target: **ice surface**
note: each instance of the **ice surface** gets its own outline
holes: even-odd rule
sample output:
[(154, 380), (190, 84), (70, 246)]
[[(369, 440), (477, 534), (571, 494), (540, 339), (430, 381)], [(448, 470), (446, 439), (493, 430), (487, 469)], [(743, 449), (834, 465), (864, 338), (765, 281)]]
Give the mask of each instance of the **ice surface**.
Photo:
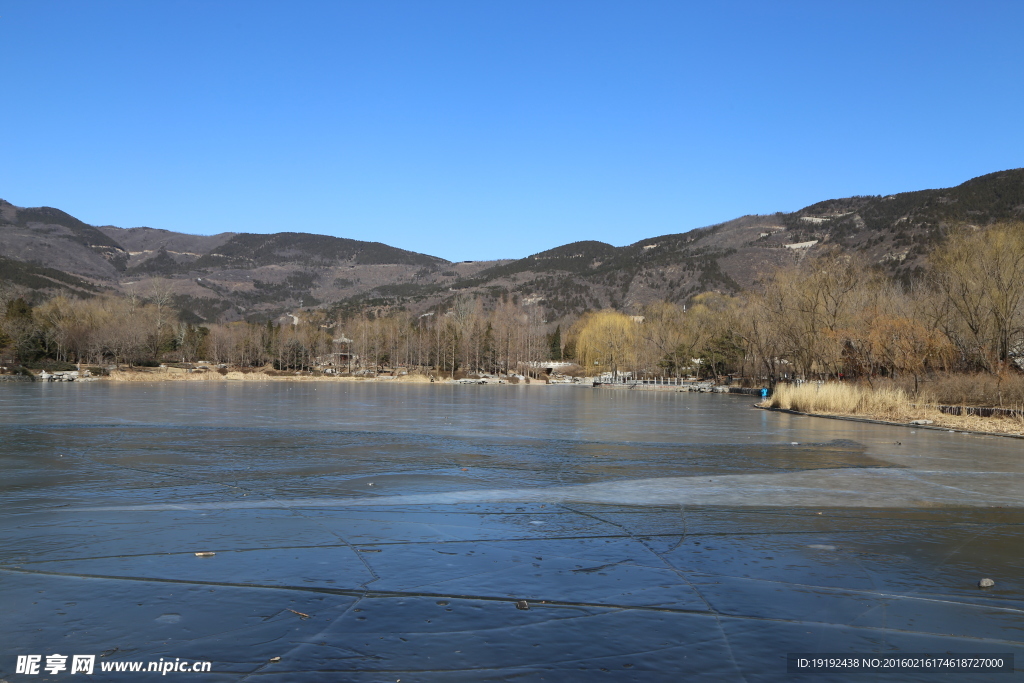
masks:
[[(214, 662), (208, 681), (402, 681), (785, 680), (786, 652), (1012, 652), (1023, 660), (1024, 468), (1019, 441), (764, 414), (737, 397), (501, 387), (179, 387), (93, 385), (13, 387), (0, 393), (2, 505), (0, 509), (0, 583), (5, 611), (0, 677), (13, 683), (16, 654), (103, 654), (105, 662), (187, 658)], [(935, 680), (902, 672), (871, 680)], [(996, 579), (993, 589), (976, 588), (982, 575)], [(125, 675), (96, 673), (94, 680), (126, 680)]]
[[(885, 468), (850, 470), (818, 470), (800, 473), (685, 477), (673, 477), (527, 489), (489, 489), (367, 498), (295, 498), (284, 500), (256, 500), (210, 503), (96, 507), (93, 511), (136, 511), (280, 508), (389, 506), (516, 502), (583, 503), (618, 505), (682, 505), (767, 507), (771, 506), (832, 507), (1019, 507), (1024, 506), (1024, 474), (1011, 473), (960, 472), (956, 473)], [(67, 512), (84, 512), (91, 508), (69, 508)]]

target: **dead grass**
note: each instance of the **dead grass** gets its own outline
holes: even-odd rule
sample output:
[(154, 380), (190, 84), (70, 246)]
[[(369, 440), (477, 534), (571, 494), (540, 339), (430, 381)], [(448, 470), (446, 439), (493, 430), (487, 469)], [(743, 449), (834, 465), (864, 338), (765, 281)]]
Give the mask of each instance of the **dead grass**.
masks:
[(779, 385), (772, 397), (758, 405), (807, 413), (833, 415), (854, 416), (900, 423), (921, 419), (931, 420), (936, 426), (959, 430), (1016, 434), (1024, 433), (1024, 417), (997, 417), (957, 416), (944, 414), (936, 408), (934, 398), (923, 394), (913, 401), (909, 394), (899, 387), (869, 387), (848, 383), (828, 383), (822, 384), (808, 383), (800, 385)]
[[(959, 374), (939, 374), (924, 379), (920, 384), (921, 392), (932, 402), (947, 405), (963, 405), (979, 407), (990, 407), (1019, 408), (1024, 407), (1024, 376), (1016, 373), (1004, 375), (1002, 379), (989, 373)], [(913, 393), (914, 384), (912, 378), (903, 378), (896, 381), (889, 380), (875, 381), (876, 387), (900, 387), (909, 394)]]
[(575, 365), (567, 367), (561, 368), (556, 372), (559, 374), (575, 378), (587, 377), (587, 370), (579, 365)]
[(215, 372), (203, 372), (189, 373), (176, 369), (134, 370), (110, 370), (106, 379), (111, 381), (122, 382), (184, 381), (195, 381), (224, 380), (223, 376)]

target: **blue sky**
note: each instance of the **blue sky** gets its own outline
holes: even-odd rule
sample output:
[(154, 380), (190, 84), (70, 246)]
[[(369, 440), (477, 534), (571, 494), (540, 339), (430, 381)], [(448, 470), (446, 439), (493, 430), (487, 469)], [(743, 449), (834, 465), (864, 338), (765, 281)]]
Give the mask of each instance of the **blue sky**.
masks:
[(387, 2), (31, 2), (0, 0), (0, 197), (20, 206), (54, 205), (92, 224), (141, 225), (193, 233), (304, 231), (377, 241), (458, 261), (518, 257), (577, 240), (596, 239), (619, 245), (662, 234), (681, 232), (751, 213), (787, 212), (826, 198), (951, 186), (988, 172), (1024, 166), (1024, 2), (568, 2)]

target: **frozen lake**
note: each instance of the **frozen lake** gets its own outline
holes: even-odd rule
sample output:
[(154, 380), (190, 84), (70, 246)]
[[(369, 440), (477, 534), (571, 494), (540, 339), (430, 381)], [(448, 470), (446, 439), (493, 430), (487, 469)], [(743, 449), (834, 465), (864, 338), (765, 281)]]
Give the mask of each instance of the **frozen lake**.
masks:
[[(167, 675), (206, 681), (787, 681), (786, 653), (1015, 653), (1018, 673), (1024, 658), (1024, 441), (793, 416), (752, 409), (754, 397), (551, 387), (297, 383), (119, 383), (0, 385), (0, 513), (2, 606), (0, 677), (8, 681), (62, 679), (70, 673), (15, 674), (17, 655), (97, 655), (93, 680), (149, 680), (160, 676), (100, 671), (110, 662), (209, 660), (211, 673)], [(867, 675), (870, 680), (964, 680), (964, 675), (902, 672)], [(993, 588), (978, 589), (982, 577), (995, 580)]]

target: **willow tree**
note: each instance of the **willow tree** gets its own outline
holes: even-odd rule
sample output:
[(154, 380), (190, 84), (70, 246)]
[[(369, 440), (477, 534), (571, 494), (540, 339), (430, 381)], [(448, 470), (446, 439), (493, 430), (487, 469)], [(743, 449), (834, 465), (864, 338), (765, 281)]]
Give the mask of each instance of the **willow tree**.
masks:
[(631, 317), (611, 309), (606, 309), (584, 315), (575, 325), (575, 351), (578, 361), (588, 369), (608, 370), (617, 375), (621, 368), (635, 368), (639, 337), (638, 323)]
[(676, 374), (679, 368), (689, 363), (694, 354), (687, 349), (687, 324), (686, 315), (682, 307), (667, 301), (657, 301), (649, 304), (643, 308), (644, 321), (637, 330), (640, 341), (640, 360), (645, 367), (659, 367), (670, 374)]

